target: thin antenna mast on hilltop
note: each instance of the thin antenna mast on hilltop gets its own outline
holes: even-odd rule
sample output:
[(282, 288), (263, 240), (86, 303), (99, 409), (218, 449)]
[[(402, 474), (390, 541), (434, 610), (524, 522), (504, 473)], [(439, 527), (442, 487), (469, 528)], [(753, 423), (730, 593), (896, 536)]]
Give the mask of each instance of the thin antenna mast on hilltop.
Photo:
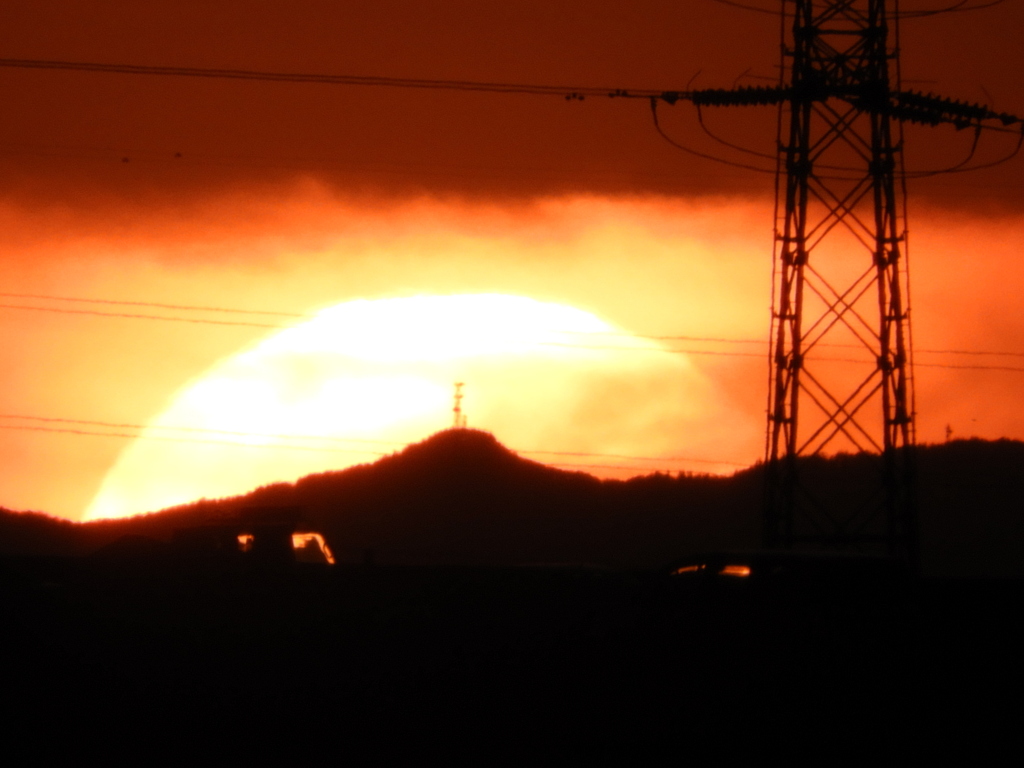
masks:
[(458, 429), (466, 428), (467, 424), (467, 417), (462, 413), (461, 402), (464, 396), (462, 392), (464, 382), (455, 382), (454, 388), (453, 423), (453, 428)]

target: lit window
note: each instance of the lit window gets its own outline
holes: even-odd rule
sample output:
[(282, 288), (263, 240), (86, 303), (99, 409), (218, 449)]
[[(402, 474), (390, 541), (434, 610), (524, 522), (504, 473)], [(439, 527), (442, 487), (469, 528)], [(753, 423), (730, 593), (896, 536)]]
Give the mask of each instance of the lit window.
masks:
[(697, 565), (690, 565), (681, 567), (677, 569), (673, 572), (673, 575), (680, 575), (688, 573), (693, 573), (701, 571), (705, 569), (705, 565), (701, 564)]
[(739, 577), (748, 577), (751, 575), (751, 571), (750, 567), (743, 565), (725, 565), (719, 572), (720, 575)]
[[(292, 545), (300, 561), (307, 559), (312, 562), (321, 561), (333, 565), (335, 561), (330, 550), (321, 534), (317, 533), (297, 533), (292, 535)], [(301, 557), (304, 553), (308, 558)], [(319, 553), (320, 558), (316, 557)]]

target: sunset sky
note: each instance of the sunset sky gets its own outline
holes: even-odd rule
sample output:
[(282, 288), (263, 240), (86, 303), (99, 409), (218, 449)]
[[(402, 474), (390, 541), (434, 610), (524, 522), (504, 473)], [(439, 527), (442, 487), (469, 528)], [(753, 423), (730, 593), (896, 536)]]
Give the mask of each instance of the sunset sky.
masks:
[[(196, 448), (235, 432), (265, 433), (268, 419), (181, 424), (185, 394), (262, 356), (280, 340), (386, 323), (438, 329), (472, 365), (430, 369), (437, 383), (465, 374), (468, 420), (531, 458), (619, 477), (652, 469), (725, 472), (750, 464), (763, 455), (772, 233), (773, 179), (686, 155), (656, 135), (647, 102), (185, 79), (0, 68), (0, 257), (3, 265), (0, 366), (0, 505), (82, 519), (112, 470), (213, 494), (233, 490), (189, 484), (196, 471), (142, 445), (159, 442), (152, 429), (129, 457), (138, 428), (175, 416), (173, 427), (222, 430), (194, 434)], [(52, 2), (0, 3), (0, 57), (657, 89), (768, 83), (778, 76), (778, 20), (707, 0), (680, 2), (313, 2)], [(1024, 156), (987, 170), (911, 181), (909, 203), (919, 442), (971, 436), (1024, 439), (1024, 262)], [(1010, 0), (988, 10), (904, 22), (902, 44), (905, 85), (1024, 114), (1024, 1)], [(448, 388), (399, 430), (385, 425), (413, 390), (394, 390), (393, 402), (354, 385), (348, 394), (380, 417), (337, 437), (382, 441), (365, 455), (308, 451), (312, 463), (259, 459), (259, 471), (238, 473), (236, 490), (387, 453), (452, 423)], [(503, 322), (495, 317), (462, 325), (408, 312), (414, 297), (512, 296), (505, 348), (467, 351), (461, 334)], [(907, 162), (913, 169), (953, 165), (969, 151), (971, 136), (946, 128), (908, 130)], [(707, 118), (728, 139), (773, 152), (775, 110), (714, 111)], [(685, 103), (663, 109), (666, 131), (703, 151), (718, 152)], [(371, 380), (366, 355), (399, 342), (394, 332), (347, 369), (351, 382)], [(1013, 148), (1012, 140), (985, 137), (979, 159), (995, 159)], [(366, 316), (331, 308), (356, 300), (375, 302)], [(148, 306), (155, 304), (252, 310), (255, 315)], [(273, 433), (327, 437), (314, 430), (273, 423)], [(193, 412), (223, 412), (239, 400), (230, 396)], [(334, 378), (319, 368), (307, 375), (318, 386)], [(283, 326), (314, 328), (277, 337)], [(426, 368), (409, 368), (402, 375), (427, 377)]]

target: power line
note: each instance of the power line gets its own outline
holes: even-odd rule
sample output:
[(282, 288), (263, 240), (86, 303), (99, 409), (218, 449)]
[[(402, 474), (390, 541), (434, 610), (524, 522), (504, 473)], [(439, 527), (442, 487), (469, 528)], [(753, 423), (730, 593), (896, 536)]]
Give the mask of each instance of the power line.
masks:
[[(783, 88), (750, 88), (727, 91), (716, 89), (698, 91), (634, 88), (579, 86), (331, 74), (232, 69), (5, 58), (0, 60), (0, 67), (27, 69), (271, 82), (383, 87), (547, 96), (560, 96), (568, 100), (582, 100), (588, 96), (603, 98), (649, 99), (655, 131), (669, 144), (691, 155), (741, 169), (775, 175), (776, 170), (730, 160), (693, 149), (671, 138), (660, 125), (657, 108), (659, 100), (673, 106), (680, 101), (692, 101), (699, 109), (701, 105), (779, 104), (789, 97)], [(952, 123), (959, 128), (973, 123), (979, 132), (983, 128), (993, 131), (1019, 133), (1006, 127), (1021, 120), (1012, 115), (991, 113), (987, 108), (941, 100), (930, 95), (900, 92), (896, 104), (889, 104), (885, 111), (896, 110), (899, 119), (937, 124), (943, 122)], [(987, 7), (1001, 1), (971, 5), (965, 0), (948, 7), (921, 12), (926, 15)], [(993, 162), (956, 170), (973, 170), (997, 165), (1013, 157), (1021, 147), (1020, 142), (1012, 154)], [(763, 9), (730, 0), (719, 1), (754, 11)], [(1004, 127), (986, 124), (989, 119), (999, 119)]]
[[(316, 314), (204, 305), (172, 304), (148, 301), (124, 300), (105, 298), (76, 297), (45, 294), (0, 292), (0, 297), (122, 306), (130, 306), (175, 309), (185, 311), (216, 312), (261, 315), (269, 315), (311, 320), (317, 318)], [(764, 339), (740, 339), (720, 337), (707, 337), (687, 335), (650, 335), (613, 331), (558, 331), (562, 333), (580, 335), (609, 336), (664, 341), (689, 341), (758, 344), (766, 343)], [(102, 316), (176, 320), (177, 318), (161, 316), (110, 314), (102, 313)], [(30, 307), (19, 305), (0, 305), (0, 307), (16, 309), (21, 308), (60, 312), (60, 308)], [(275, 328), (287, 328), (295, 326), (282, 324), (265, 326)]]
[(92, 310), (79, 310), (62, 308), (4, 304), (0, 304), (0, 309), (8, 309), (90, 316), (111, 317), (126, 319), (140, 319), (227, 326), (255, 327), (269, 329), (283, 329), (291, 326), (276, 324), (259, 323), (242, 321), (227, 321), (197, 318), (104, 312)]
[(579, 344), (564, 342), (554, 342), (536, 341), (535, 346), (547, 346), (578, 349), (610, 351), (648, 352), (666, 354), (689, 354), (715, 356), (742, 357), (748, 357), (763, 358), (766, 354), (758, 352), (745, 352), (691, 349), (671, 349), (656, 347), (635, 347), (593, 344)]
[(23, 425), (0, 425), (0, 429), (16, 431), (31, 431), (91, 436), (112, 437), (124, 439), (142, 439), (181, 443), (233, 446), (245, 448), (299, 450), (319, 452), (371, 454), (384, 457), (387, 453), (367, 450), (328, 448), (287, 444), (264, 445), (212, 440), (204, 440), (197, 438), (183, 438), (163, 436), (95, 431), (65, 428)]
[[(544, 466), (554, 467), (560, 469), (606, 469), (635, 471), (640, 467), (627, 465), (603, 464), (585, 464), (563, 463), (553, 463), (549, 464), (545, 463)], [(662, 467), (644, 467), (641, 469), (657, 472), (662, 472), (673, 471)], [(710, 463), (725, 463), (732, 464), (732, 462), (707, 462)], [(737, 466), (747, 467), (747, 464), (737, 464)]]
[(697, 157), (733, 167), (765, 174), (774, 174), (775, 170), (749, 164), (737, 162), (699, 151), (685, 145), (672, 138), (661, 126), (658, 114), (658, 104), (659, 98), (664, 99), (664, 96), (651, 96), (650, 102), (653, 124), (656, 131), (662, 139), (675, 148)]
[(989, 0), (981, 2), (970, 2), (970, 0), (960, 0), (947, 6), (927, 9), (902, 11), (896, 14), (899, 18), (912, 19), (930, 17), (953, 13), (968, 12), (994, 7), (1002, 4), (1006, 0)]
[(453, 178), (479, 179), (481, 175), (492, 176), (549, 179), (559, 181), (588, 179), (598, 183), (618, 182), (625, 178), (658, 181), (677, 180), (679, 176), (659, 166), (660, 170), (649, 167), (624, 169), (606, 165), (585, 168), (547, 164), (541, 165), (443, 162), (439, 160), (417, 161), (392, 159), (386, 162), (331, 155), (302, 155), (232, 154), (196, 152), (183, 153), (152, 150), (135, 150), (128, 152), (111, 147), (85, 147), (65, 144), (51, 145), (33, 145), (0, 143), (0, 155), (68, 159), (124, 165), (126, 158), (132, 163), (162, 164), (216, 168), (279, 169), (307, 171), (312, 167), (338, 166), (344, 171), (355, 171), (384, 176), (395, 175), (402, 176), (411, 172)]
[(992, 351), (980, 351), (952, 349), (941, 350), (929, 349), (919, 349), (914, 352), (942, 354), (952, 354), (982, 356), (1001, 356), (1024, 357), (1024, 352)]
[[(81, 310), (53, 307), (6, 304), (0, 304), (0, 309), (20, 310), (61, 314), (105, 317), (138, 320), (148, 320), (229, 326), (250, 327), (279, 330), (298, 327), (298, 325), (275, 324), (240, 321), (228, 321), (200, 318), (139, 314), (104, 312), (96, 310)], [(762, 357), (760, 353), (726, 352), (718, 352), (705, 350), (672, 350), (654, 347), (646, 348), (606, 345), (594, 345), (539, 341), (536, 345), (600, 350), (643, 351), (682, 354), (686, 353), (720, 355)], [(680, 336), (664, 337), (609, 333), (611, 335), (651, 340), (675, 340), (746, 343), (765, 343), (761, 340), (735, 340)], [(557, 331), (557, 333), (585, 335), (598, 335), (604, 332), (564, 331)], [(117, 304), (121, 303), (149, 306), (168, 306), (141, 302), (120, 302), (110, 301), (105, 303)], [(294, 315), (298, 317), (308, 317), (313, 320), (313, 316)], [(244, 310), (215, 310), (219, 311), (235, 311), (244, 312)]]
[[(961, 0), (942, 7), (902, 11), (897, 12), (892, 15), (901, 19), (910, 19), (923, 18), (955, 13), (974, 11), (993, 7), (1001, 4), (1006, 0), (984, 0), (980, 2), (968, 0)], [(777, 8), (773, 9), (742, 2), (738, 0), (711, 0), (713, 2), (743, 10), (775, 16), (782, 15), (782, 11)]]
[[(187, 311), (228, 313), (277, 316), (309, 320), (317, 319), (315, 314), (205, 305), (174, 304), (146, 301), (61, 296), (46, 294), (0, 292), (0, 297), (121, 306), (148, 307)], [(766, 344), (765, 339), (744, 339), (687, 335), (680, 334), (664, 335), (640, 334), (616, 331), (586, 331), (564, 330), (557, 333), (572, 335), (633, 338), (657, 341), (681, 341), (750, 344)], [(96, 312), (83, 312), (83, 314), (133, 319), (167, 320), (171, 321), (186, 320), (192, 322), (213, 322), (201, 318), (189, 319), (158, 315), (145, 315)], [(78, 313), (58, 307), (54, 308), (20, 305), (0, 304), (0, 308), (45, 311), (74, 314)], [(286, 329), (297, 326), (288, 324), (253, 324), (257, 327)]]
[(228, 308), (217, 306), (202, 306), (136, 301), (60, 296), (53, 295), (0, 292), (0, 297), (7, 298), (20, 298), (108, 305), (135, 306), (182, 310), (278, 316), (300, 318), (310, 318), (314, 316), (298, 313), (263, 310)]
[(141, 430), (150, 429), (205, 433), (233, 436), (297, 440), (323, 440), (339, 442), (352, 442), (376, 445), (405, 446), (409, 444), (404, 442), (354, 438), (341, 438), (333, 436), (277, 434), (184, 426), (145, 425), (99, 421), (16, 414), (0, 414), (0, 419), (14, 419), (31, 421), (107, 427), (108, 428)]
[[(4, 309), (137, 320), (149, 320), (234, 327), (248, 327), (277, 330), (286, 330), (300, 325), (221, 320), (206, 318), (107, 312), (100, 311), (10, 304), (0, 304), (0, 309)], [(219, 307), (170, 304), (150, 302), (52, 296), (40, 294), (0, 293), (0, 296), (62, 301), (175, 309), (182, 310), (280, 316), (311, 320), (317, 316), (307, 314)], [(545, 341), (534, 341), (534, 345), (606, 351), (645, 352), (667, 354), (761, 358), (765, 353), (687, 348), (641, 347), (616, 345)], [(764, 339), (752, 339), (680, 335), (651, 335), (596, 331), (555, 331), (564, 335), (617, 337), (666, 342), (676, 341), (706, 343), (747, 344), (768, 345)], [(947, 349), (917, 349), (917, 353), (983, 356), (1024, 357), (1024, 352)], [(1005, 366), (963, 365), (931, 363), (915, 363), (916, 367), (1017, 372), (1024, 372), (1024, 368)], [(862, 344), (822, 343), (817, 346), (833, 348), (863, 349)], [(818, 361), (856, 363), (863, 361), (844, 358), (818, 357)]]
[[(107, 432), (101, 432), (64, 428), (0, 425), (1, 430), (27, 431), (68, 434), (82, 436), (112, 437), (124, 439), (145, 439), (169, 442), (214, 445), (226, 445), (250, 448), (297, 450), (340, 453), (342, 452), (368, 454), (383, 457), (389, 454), (381, 452), (334, 449), (289, 445), (259, 445), (187, 438), (175, 438)], [(593, 469), (661, 472), (672, 470), (663, 466), (655, 467), (636, 465), (600, 464), (551, 463), (544, 466), (562, 469)], [(712, 464), (723, 464), (741, 467), (749, 466), (736, 462), (701, 460), (689, 460), (696, 462)], [(529, 451), (515, 451), (529, 456)]]
[(248, 81), (356, 86), (367, 86), (512, 94), (560, 96), (568, 100), (581, 100), (586, 97), (627, 98), (659, 98), (667, 94), (681, 94), (679, 91), (607, 87), (534, 84), (437, 79), (285, 72), (277, 71), (143, 65), (5, 58), (0, 60), (0, 67), (9, 68), (198, 78), (244, 80)]
[(537, 450), (516, 452), (521, 453), (535, 455), (575, 456), (582, 457), (604, 457), (643, 461), (675, 461), (714, 464), (725, 464), (737, 466), (748, 466), (744, 463), (721, 460), (701, 459), (680, 456), (662, 457), (648, 457), (616, 454), (561, 451)]
[(1008, 366), (965, 365), (928, 363), (919, 363), (915, 362), (915, 367), (938, 368), (946, 369), (977, 370), (1002, 371), (1024, 373), (1024, 368)]
[[(190, 311), (215, 312), (278, 316), (310, 320), (316, 319), (317, 314), (207, 305), (172, 304), (159, 302), (102, 298), (61, 296), (45, 294), (0, 292), (0, 297), (19, 298), (99, 304), (163, 308)], [(700, 336), (680, 334), (642, 334), (617, 331), (586, 331), (564, 330), (557, 333), (576, 335), (631, 338), (659, 341), (676, 341), (763, 345), (768, 343), (764, 338), (740, 338), (713, 336)], [(916, 349), (917, 352), (943, 354), (1010, 356), (1024, 357), (1024, 352), (967, 350), (959, 349)], [(109, 314), (105, 316), (153, 319), (178, 319), (162, 316)], [(834, 343), (821, 343), (820, 346), (860, 349), (863, 345)], [(286, 329), (295, 325), (277, 325), (257, 326)], [(9, 308), (23, 308), (19, 305), (0, 305)], [(49, 307), (35, 309), (50, 311)]]
[(781, 11), (777, 9), (771, 9), (739, 2), (735, 0), (711, 0), (713, 2), (743, 10), (776, 16), (780, 15)]
[[(69, 434), (195, 443), (270, 449), (279, 448), (331, 452), (369, 454), (384, 456), (388, 453), (367, 449), (314, 447), (283, 443), (273, 444), (255, 444), (224, 440), (205, 440), (197, 438), (182, 438), (140, 433), (149, 430), (161, 430), (267, 439), (324, 441), (381, 445), (403, 448), (413, 444), (412, 442), (376, 440), (332, 436), (281, 434), (223, 430), (190, 426), (162, 426), (18, 414), (0, 414), (0, 419), (20, 420), (48, 424), (76, 425), (128, 430), (133, 432), (105, 432), (65, 427), (22, 425), (0, 425), (0, 429), (65, 433)], [(510, 448), (515, 453), (529, 456), (544, 455), (589, 458), (605, 458), (664, 463), (679, 462), (745, 467), (744, 462), (676, 456), (658, 457), (592, 452), (534, 450)], [(655, 467), (596, 464), (578, 466), (613, 467), (628, 469), (653, 469)]]

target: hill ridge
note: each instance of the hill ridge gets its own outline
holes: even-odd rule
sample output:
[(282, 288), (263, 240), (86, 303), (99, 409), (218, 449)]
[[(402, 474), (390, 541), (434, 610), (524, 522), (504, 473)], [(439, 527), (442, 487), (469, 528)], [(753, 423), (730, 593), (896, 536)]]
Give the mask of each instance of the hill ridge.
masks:
[[(127, 534), (169, 540), (176, 528), (235, 521), (246, 507), (274, 505), (303, 507), (305, 527), (323, 533), (341, 562), (358, 562), (371, 550), (379, 563), (513, 564), (531, 562), (586, 562), (617, 566), (655, 566), (696, 550), (756, 548), (759, 540), (762, 466), (756, 465), (729, 476), (652, 474), (625, 481), (601, 480), (583, 472), (562, 470), (520, 457), (482, 430), (444, 430), (371, 464), (302, 477), (293, 483), (273, 483), (238, 496), (194, 503), (126, 519), (75, 524), (38, 513), (0, 512), (0, 554), (83, 555)], [(923, 567), (931, 575), (1024, 576), (1024, 442), (970, 439), (917, 447)], [(868, 457), (843, 455), (807, 462), (808, 470), (838, 502), (863, 474)]]

